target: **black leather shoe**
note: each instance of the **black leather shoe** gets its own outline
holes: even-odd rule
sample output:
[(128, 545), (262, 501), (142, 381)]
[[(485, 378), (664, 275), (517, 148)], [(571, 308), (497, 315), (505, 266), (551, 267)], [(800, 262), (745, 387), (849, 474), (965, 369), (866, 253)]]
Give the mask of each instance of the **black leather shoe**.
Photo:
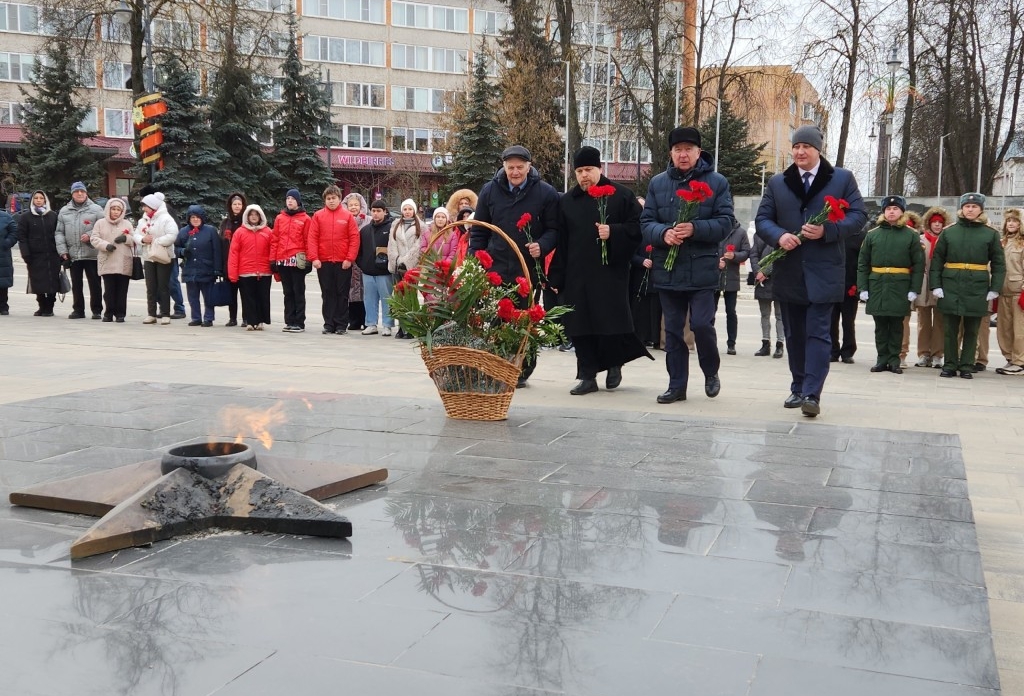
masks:
[(971, 371), (961, 371), (959, 376), (963, 379), (973, 379), (973, 375)]
[(873, 373), (877, 373), (882, 372), (889, 371), (890, 367), (886, 364), (876, 364), (871, 367), (869, 371)]
[(798, 408), (802, 406), (804, 400), (803, 396), (793, 391), (787, 398), (784, 403), (784, 408)]
[(686, 400), (685, 390), (681, 389), (669, 389), (658, 396), (656, 401), (660, 404), (668, 404), (673, 402)]
[(105, 316), (102, 318), (102, 322), (107, 323), (112, 323), (113, 321), (113, 317), (111, 316)]
[(721, 383), (717, 374), (705, 379), (705, 392), (707, 397), (712, 398), (716, 397), (720, 393)]
[(173, 319), (181, 319), (185, 318), (185, 313), (182, 311), (175, 311), (175, 312), (171, 314), (170, 318)]
[(952, 378), (956, 376), (956, 372), (955, 371), (943, 369), (940, 373), (939, 377), (946, 378)]
[(528, 378), (524, 377), (520, 377), (517, 381), (516, 388), (524, 388), (528, 386)]
[(621, 384), (622, 378), (621, 366), (607, 369), (606, 380), (606, 389), (615, 389)]
[(975, 372), (982, 372), (986, 370), (986, 365), (979, 362), (975, 364), (973, 370)]
[(842, 358), (841, 356), (841, 362), (845, 364), (854, 364), (855, 362), (854, 358), (852, 357), (843, 356)]
[(91, 317), (92, 320), (101, 320), (102, 318), (100, 313), (93, 313)]
[(903, 374), (903, 369), (898, 365), (896, 366), (891, 368), (890, 371), (895, 374)]
[(840, 356), (836, 355), (837, 356), (833, 356), (830, 358), (830, 362), (835, 363), (840, 361)]
[(813, 418), (820, 414), (821, 411), (818, 399), (812, 396), (804, 397), (801, 407), (802, 415)]
[(191, 327), (201, 326), (202, 322), (198, 320), (193, 320), (188, 323), (188, 326)]
[(596, 379), (583, 379), (573, 388), (569, 391), (571, 395), (582, 395), (590, 393), (597, 392), (599, 389)]
[(71, 312), (73, 313), (69, 314), (68, 319), (83, 319), (85, 318), (85, 314), (81, 312)]
[(735, 355), (738, 353), (737, 352), (734, 346), (732, 346), (727, 348), (727, 354), (730, 355)]
[(238, 325), (237, 320), (233, 319), (231, 319), (224, 325), (227, 327), (234, 327)]

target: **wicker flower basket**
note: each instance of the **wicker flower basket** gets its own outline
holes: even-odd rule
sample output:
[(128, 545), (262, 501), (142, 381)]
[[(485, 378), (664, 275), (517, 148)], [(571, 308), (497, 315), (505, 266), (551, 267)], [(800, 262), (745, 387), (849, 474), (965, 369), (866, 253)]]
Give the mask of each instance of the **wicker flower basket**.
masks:
[[(421, 355), (429, 373), (434, 382), (448, 417), (459, 419), (493, 421), (506, 419), (520, 373), (528, 341), (524, 337), (514, 358), (509, 360), (485, 351), (461, 346), (421, 346)], [(501, 236), (515, 253), (523, 269), (524, 276), (529, 283), (529, 269), (516, 243), (498, 227), (488, 223), (471, 220), (466, 220), (453, 223), (434, 234), (429, 245), (450, 228), (458, 226), (481, 226)], [(533, 291), (527, 295), (533, 305)]]

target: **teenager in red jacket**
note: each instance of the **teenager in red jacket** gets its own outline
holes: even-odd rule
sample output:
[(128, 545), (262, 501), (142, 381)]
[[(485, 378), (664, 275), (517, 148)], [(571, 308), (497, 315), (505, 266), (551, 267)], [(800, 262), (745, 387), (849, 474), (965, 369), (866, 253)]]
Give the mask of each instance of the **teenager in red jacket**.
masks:
[(307, 237), (308, 259), (317, 272), (322, 294), (322, 310), (324, 321), (323, 334), (347, 334), (349, 306), (349, 291), (353, 265), (359, 251), (359, 230), (351, 213), (341, 205), (341, 191), (337, 186), (331, 185), (325, 189), (323, 196), (325, 207), (312, 216)]
[(263, 330), (263, 324), (270, 324), (270, 299), (271, 271), (270, 264), (271, 232), (267, 225), (267, 218), (259, 205), (248, 205), (243, 215), (243, 225), (233, 233), (228, 260), (228, 276), (230, 281), (238, 284), (242, 307), (243, 322), (249, 331)]
[(306, 318), (305, 277), (311, 270), (307, 257), (307, 235), (310, 219), (303, 207), (301, 195), (297, 189), (290, 189), (286, 195), (285, 209), (278, 214), (274, 221), (270, 256), (272, 269), (281, 280), (284, 297), (284, 332), (297, 333), (303, 332)]

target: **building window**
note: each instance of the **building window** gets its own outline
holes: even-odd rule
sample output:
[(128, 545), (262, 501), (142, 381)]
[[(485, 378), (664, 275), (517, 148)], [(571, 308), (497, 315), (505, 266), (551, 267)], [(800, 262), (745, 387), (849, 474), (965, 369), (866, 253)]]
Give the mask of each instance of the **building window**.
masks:
[(108, 63), (103, 64), (103, 85), (105, 89), (118, 90), (128, 89), (126, 85), (131, 76), (131, 65), (128, 63)]
[(509, 13), (481, 10), (475, 10), (474, 21), (474, 33), (488, 35), (497, 35), (510, 27), (510, 17)]
[(122, 43), (128, 43), (130, 35), (129, 23), (130, 17), (125, 16), (125, 13), (115, 12), (101, 19), (101, 34), (103, 41)]
[(384, 0), (310, 0), (305, 6), (305, 15), (327, 18), (383, 24), (385, 20)]
[(385, 129), (382, 127), (378, 127), (351, 125), (346, 125), (343, 143), (345, 147), (360, 149), (370, 149), (383, 150)]
[(811, 121), (816, 121), (816, 116), (813, 103), (805, 102), (802, 105), (802, 120)]
[(614, 140), (594, 139), (583, 139), (582, 145), (589, 146), (596, 148), (601, 151), (601, 157), (602, 161), (607, 162), (614, 161)]
[(362, 83), (343, 83), (335, 87), (343, 88), (340, 95), (336, 93), (335, 99), (344, 106), (370, 108), (385, 108), (385, 88), (384, 84)]
[(608, 123), (606, 98), (597, 98), (592, 103), (587, 99), (582, 99), (578, 100), (579, 118), (580, 122), (593, 123)]
[(98, 131), (97, 118), (97, 108), (90, 108), (77, 129), (81, 132), (94, 133)]
[(35, 5), (7, 3), (0, 3), (0, 31), (27, 33), (37, 33), (40, 28), (38, 9)]
[(609, 65), (605, 62), (601, 62), (594, 64), (585, 61), (582, 66), (580, 78), (580, 83), (589, 84), (593, 78), (594, 84), (607, 85), (614, 81), (615, 69), (612, 65), (609, 78)]
[(437, 30), (450, 31), (464, 33), (468, 32), (468, 10), (463, 8), (456, 8), (435, 6), (433, 9), (433, 28)]
[(395, 26), (415, 28), (430, 28), (430, 6), (426, 5), (403, 2), (392, 2), (392, 25)]
[(440, 113), (447, 111), (446, 104), (446, 91), (439, 89), (392, 86), (392, 109), (398, 111), (410, 111)]
[(23, 108), (22, 104), (13, 102), (0, 102), (0, 125), (18, 125), (23, 123)]
[[(271, 57), (284, 57), (287, 51), (289, 39), (287, 35), (281, 32), (256, 30), (252, 28), (237, 29), (234, 35), (234, 44), (245, 54), (256, 54)], [(210, 28), (208, 35), (208, 50), (215, 52), (221, 52), (225, 40), (225, 32)]]
[(30, 82), (34, 75), (34, 71), (36, 63), (40, 58), (32, 54), (8, 53), (0, 53), (0, 81), (25, 82)]
[(448, 49), (435, 47), (392, 44), (392, 67), (398, 69), (405, 69), (458, 74), (466, 74), (468, 63), (468, 52), (464, 50)]
[(252, 9), (273, 12), (284, 12), (288, 10), (288, 3), (284, 0), (249, 0), (249, 5)]
[(429, 129), (418, 129), (394, 128), (392, 131), (392, 150), (400, 152), (430, 152), (430, 147), (432, 131)]
[(311, 35), (307, 37), (303, 43), (303, 57), (308, 60), (365, 65), (384, 66), (384, 42), (364, 41)]
[(590, 22), (578, 22), (574, 24), (573, 42), (578, 44), (589, 45), (595, 42), (595, 37), (597, 46), (614, 47), (615, 41), (615, 32), (614, 28), (608, 25), (600, 23), (596, 25), (596, 38), (594, 33), (594, 25)]
[(104, 135), (108, 137), (121, 138), (134, 138), (134, 133), (130, 109), (104, 109)]
[(96, 69), (94, 61), (87, 59), (81, 59), (76, 61), (76, 65), (78, 76), (84, 88), (96, 88)]
[[(637, 140), (619, 140), (619, 156), (618, 161), (625, 163), (637, 163)], [(650, 163), (650, 155), (648, 150), (645, 145), (641, 144), (639, 155), (640, 156), (639, 163)]]
[(189, 50), (196, 47), (195, 37), (199, 35), (197, 28), (187, 22), (174, 20), (157, 19), (152, 22), (152, 40), (154, 46), (179, 48)]
[(797, 115), (797, 107), (798, 101), (796, 95), (791, 95), (789, 102), (789, 108), (791, 115)]
[(269, 101), (280, 102), (283, 100), (283, 93), (284, 79), (279, 77), (272, 78), (262, 77), (256, 80), (257, 84), (262, 88), (263, 94), (263, 98)]
[(468, 32), (468, 9), (404, 2), (392, 2), (392, 25), (397, 26), (414, 28), (431, 29), (464, 33)]

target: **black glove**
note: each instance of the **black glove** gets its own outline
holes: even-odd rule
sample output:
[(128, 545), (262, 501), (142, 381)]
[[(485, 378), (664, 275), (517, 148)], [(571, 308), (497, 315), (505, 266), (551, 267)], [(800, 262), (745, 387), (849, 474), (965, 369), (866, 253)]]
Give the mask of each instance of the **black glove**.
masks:
[(64, 269), (70, 269), (72, 265), (72, 263), (69, 257), (62, 257), (62, 259), (61, 264)]
[(109, 243), (106, 246), (106, 250), (107, 252), (111, 252), (115, 251), (116, 247), (115, 244)]
[(183, 250), (183, 258), (187, 260), (191, 259), (193, 255), (193, 251), (192, 251), (191, 247), (185, 247)]
[(127, 238), (125, 234), (121, 234), (114, 238), (114, 242), (118, 244), (125, 243)]

